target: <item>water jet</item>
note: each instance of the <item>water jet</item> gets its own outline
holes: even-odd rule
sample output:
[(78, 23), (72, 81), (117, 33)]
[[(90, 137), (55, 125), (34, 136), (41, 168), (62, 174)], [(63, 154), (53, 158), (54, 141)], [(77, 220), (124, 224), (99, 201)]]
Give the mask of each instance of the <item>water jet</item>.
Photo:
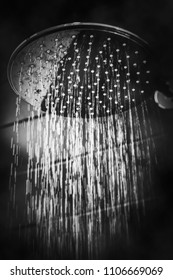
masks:
[[(26, 149), (27, 157), (25, 193), (25, 210), (27, 223), (36, 224), (36, 230), (35, 234), (39, 244), (37, 250), (46, 257), (63, 257), (64, 250), (70, 255), (76, 258), (96, 258), (106, 250), (107, 239), (124, 234), (129, 238), (129, 218), (134, 212), (139, 219), (139, 204), (145, 210), (145, 201), (150, 198), (152, 181), (151, 170), (152, 157), (155, 153), (155, 145), (152, 136), (152, 125), (149, 117), (148, 104), (153, 92), (150, 71), (149, 51), (147, 43), (135, 35), (123, 29), (107, 25), (90, 23), (74, 23), (51, 28), (32, 36), (26, 40), (15, 50), (10, 59), (8, 69), (8, 76), (10, 84), (17, 96), (16, 118), (19, 119), (22, 98), (30, 105), (28, 121), (26, 125)], [(20, 137), (19, 125), (15, 125), (16, 141), (12, 146), (14, 159), (11, 174), (11, 189), (12, 205), (16, 206), (16, 174), (19, 169), (18, 164)]]

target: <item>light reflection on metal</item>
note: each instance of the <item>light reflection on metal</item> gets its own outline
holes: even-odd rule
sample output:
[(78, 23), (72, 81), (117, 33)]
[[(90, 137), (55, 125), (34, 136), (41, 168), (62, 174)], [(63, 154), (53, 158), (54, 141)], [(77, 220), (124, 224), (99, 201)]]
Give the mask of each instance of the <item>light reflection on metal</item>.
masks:
[[(28, 223), (36, 223), (36, 234), (40, 250), (45, 257), (63, 257), (64, 249), (77, 258), (81, 258), (85, 251), (88, 258), (98, 257), (103, 246), (106, 233), (111, 237), (124, 232), (128, 239), (128, 225), (132, 207), (138, 214), (138, 207), (140, 202), (145, 210), (145, 199), (150, 198), (151, 176), (151, 157), (155, 151), (146, 99), (151, 95), (150, 74), (147, 58), (146, 44), (136, 36), (124, 30), (109, 26), (92, 24), (73, 24), (54, 28), (33, 36), (22, 44), (13, 54), (10, 61), (8, 70), (10, 83), (18, 96), (17, 100), (16, 119), (20, 118), (21, 98), (30, 103), (29, 116), (26, 126), (27, 162), (26, 195), (26, 218)], [(13, 204), (15, 207), (16, 181), (16, 172), (18, 168), (19, 145), (20, 135), (17, 122), (13, 130), (16, 134), (16, 143), (12, 143), (14, 160), (11, 170), (11, 192)], [(38, 120), (33, 120), (35, 115), (39, 116)]]
[(166, 94), (162, 92), (157, 90), (158, 91), (155, 91), (154, 95), (154, 99), (156, 103), (156, 105), (157, 103), (159, 107), (163, 109), (173, 109), (173, 96), (171, 97), (170, 95), (169, 97), (165, 95)]

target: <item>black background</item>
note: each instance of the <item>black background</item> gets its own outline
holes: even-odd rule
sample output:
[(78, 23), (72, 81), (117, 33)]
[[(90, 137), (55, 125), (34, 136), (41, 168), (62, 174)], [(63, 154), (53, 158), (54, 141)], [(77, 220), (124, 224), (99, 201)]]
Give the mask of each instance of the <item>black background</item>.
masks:
[[(57, 25), (74, 22), (93, 22), (109, 24), (124, 28), (138, 35), (147, 41), (151, 46), (157, 62), (157, 67), (153, 66), (155, 70), (155, 75), (159, 85), (161, 80), (173, 79), (173, 0), (158, 1), (154, 0), (139, 1), (135, 0), (105, 1), (100, 0), (76, 1), (59, 0), (55, 1), (29, 1), (2, 1), (0, 9), (0, 112), (0, 173), (1, 177), (0, 184), (0, 253), (1, 258), (16, 258), (15, 244), (15, 239), (10, 241), (7, 239), (6, 222), (6, 212), (8, 189), (9, 171), (11, 158), (10, 145), (10, 138), (2, 127), (15, 120), (15, 96), (8, 83), (6, 71), (9, 58), (16, 47), (25, 39), (35, 33), (47, 28)], [(155, 187), (158, 188), (158, 192), (163, 199), (161, 203), (156, 208), (152, 215), (148, 214), (140, 234), (128, 250), (121, 245), (121, 251), (118, 255), (119, 258), (136, 258), (173, 259), (173, 243), (172, 239), (173, 233), (173, 182), (173, 114), (172, 110), (166, 111), (161, 110), (160, 113), (164, 129), (165, 136), (160, 146), (160, 154), (162, 158), (162, 163), (157, 173), (157, 177), (155, 181)], [(108, 256), (108, 258), (115, 255), (111, 252)], [(21, 258), (21, 253), (17, 256)]]

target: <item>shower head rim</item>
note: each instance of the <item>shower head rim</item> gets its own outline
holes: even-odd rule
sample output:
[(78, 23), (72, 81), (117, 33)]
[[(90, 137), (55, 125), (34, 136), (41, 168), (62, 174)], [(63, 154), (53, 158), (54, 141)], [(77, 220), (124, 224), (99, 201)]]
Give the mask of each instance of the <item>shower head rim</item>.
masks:
[(111, 25), (101, 23), (85, 22), (72, 22), (74, 23), (69, 23), (55, 26), (45, 29), (31, 36), (26, 39), (20, 44), (17, 47), (12, 53), (7, 66), (7, 77), (10, 85), (13, 91), (13, 93), (20, 97), (27, 102), (28, 102), (26, 99), (21, 96), (13, 81), (13, 65), (18, 55), (29, 45), (43, 37), (58, 33), (58, 32), (69, 31), (98, 31), (113, 35), (118, 36), (136, 44), (136, 46), (138, 46), (142, 48), (146, 53), (150, 54), (151, 50), (149, 44), (144, 40), (137, 35), (123, 28)]
[(13, 52), (10, 57), (7, 68), (7, 75), (9, 83), (11, 87), (17, 95), (19, 95), (18, 91), (16, 89), (13, 84), (13, 79), (11, 73), (12, 66), (14, 61), (16, 57), (20, 52), (23, 49), (29, 44), (43, 36), (49, 35), (59, 31), (72, 30), (78, 29), (82, 30), (83, 29), (99, 31), (111, 33), (117, 35), (121, 36), (119, 37), (124, 37), (134, 42), (145, 49), (149, 51), (149, 44), (144, 40), (137, 35), (125, 29), (115, 26), (101, 23), (83, 22), (73, 22), (75, 23), (70, 23), (59, 25), (45, 29), (31, 36), (26, 39), (20, 44), (17, 47)]

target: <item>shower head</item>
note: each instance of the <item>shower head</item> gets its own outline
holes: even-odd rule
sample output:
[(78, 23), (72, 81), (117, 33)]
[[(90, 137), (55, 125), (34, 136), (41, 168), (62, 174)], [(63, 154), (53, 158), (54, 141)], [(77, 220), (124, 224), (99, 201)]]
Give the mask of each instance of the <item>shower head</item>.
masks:
[(47, 112), (68, 117), (95, 118), (115, 114), (129, 109), (137, 105), (150, 96), (153, 91), (150, 80), (149, 57), (149, 51), (147, 43), (132, 33), (123, 29), (107, 25), (91, 23), (72, 23), (51, 28), (35, 34), (21, 44), (13, 53), (10, 59), (8, 67), (8, 78), (11, 85), (16, 94), (33, 106), (33, 110)]

